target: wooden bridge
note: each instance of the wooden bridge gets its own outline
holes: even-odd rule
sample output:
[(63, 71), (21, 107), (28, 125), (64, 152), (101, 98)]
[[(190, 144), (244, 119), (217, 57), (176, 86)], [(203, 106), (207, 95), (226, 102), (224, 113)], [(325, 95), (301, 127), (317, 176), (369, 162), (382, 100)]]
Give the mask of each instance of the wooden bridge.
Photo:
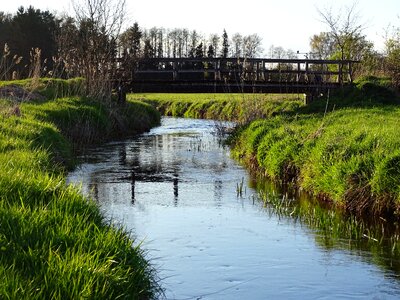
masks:
[(288, 59), (246, 58), (154, 58), (150, 59), (142, 59), (134, 63), (135, 67), (129, 73), (128, 89), (134, 92), (175, 92), (222, 93), (226, 92), (289, 93), (303, 93), (313, 95), (351, 83), (353, 79), (353, 65), (357, 61), (343, 60)]

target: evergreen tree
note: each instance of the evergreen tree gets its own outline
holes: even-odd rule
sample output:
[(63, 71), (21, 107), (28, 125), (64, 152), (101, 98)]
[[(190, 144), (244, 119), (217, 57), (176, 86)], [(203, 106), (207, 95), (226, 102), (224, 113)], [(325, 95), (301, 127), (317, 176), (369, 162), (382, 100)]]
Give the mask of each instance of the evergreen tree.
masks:
[(146, 59), (155, 57), (154, 56), (154, 50), (151, 44), (151, 43), (150, 39), (146, 39), (144, 43), (143, 57)]
[(222, 58), (226, 58), (228, 57), (229, 49), (229, 45), (228, 36), (226, 30), (224, 29), (222, 37), (223, 41), (222, 42), (222, 47), (221, 56)]
[(17, 71), (24, 77), (28, 76), (29, 72), (29, 68), (25, 68), (22, 66), (30, 66), (31, 60), (32, 49), (40, 48), (41, 64), (46, 60), (48, 64), (48, 68), (52, 69), (52, 57), (56, 55), (57, 51), (56, 40), (56, 35), (59, 25), (59, 21), (48, 11), (42, 11), (31, 6), (27, 9), (20, 7), (15, 15), (11, 16), (2, 14), (0, 17), (0, 41), (3, 48), (5, 43), (9, 46), (11, 54), (21, 56), (22, 60)]
[(215, 53), (213, 45), (209, 45), (207, 53), (207, 57), (212, 58), (215, 56)]
[(138, 58), (139, 57), (140, 49), (140, 44), (142, 36), (142, 33), (137, 22), (136, 21), (130, 31), (131, 37), (131, 53), (134, 58)]
[(196, 47), (195, 52), (195, 57), (198, 58), (203, 58), (204, 56), (203, 47), (203, 43), (201, 43)]
[[(195, 58), (202, 58), (204, 57), (203, 44), (204, 43), (200, 43), (195, 49)], [(203, 63), (201, 62), (198, 62), (194, 63), (194, 68), (197, 69), (202, 69), (203, 67)]]

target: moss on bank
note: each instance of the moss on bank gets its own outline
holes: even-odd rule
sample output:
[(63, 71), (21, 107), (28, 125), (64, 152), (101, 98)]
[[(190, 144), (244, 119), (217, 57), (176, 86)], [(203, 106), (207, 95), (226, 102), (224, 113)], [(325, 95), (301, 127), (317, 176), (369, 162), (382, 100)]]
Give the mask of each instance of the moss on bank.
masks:
[(116, 133), (133, 133), (147, 129), (159, 122), (159, 115), (147, 104), (131, 101), (122, 107), (101, 105), (88, 99), (73, 97), (50, 100), (30, 101), (19, 103), (8, 100), (0, 100), (0, 275), (0, 298), (19, 299), (115, 299), (119, 298), (146, 299), (155, 297), (159, 291), (153, 270), (140, 247), (133, 247), (133, 241), (124, 230), (115, 227), (106, 222), (95, 204), (82, 196), (77, 189), (66, 185), (63, 171), (65, 164), (73, 160), (73, 149), (79, 145), (109, 138)]

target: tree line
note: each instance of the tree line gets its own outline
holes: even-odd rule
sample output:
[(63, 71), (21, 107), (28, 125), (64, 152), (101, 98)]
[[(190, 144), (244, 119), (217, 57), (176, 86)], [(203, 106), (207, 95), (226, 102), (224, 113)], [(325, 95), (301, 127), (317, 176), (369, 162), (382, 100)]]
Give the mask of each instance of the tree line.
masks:
[[(124, 0), (117, 0), (110, 13), (110, 0), (84, 0), (82, 6), (75, 7), (75, 16), (57, 16), (50, 12), (37, 9), (31, 6), (27, 8), (20, 7), (15, 14), (6, 14), (0, 11), (0, 46), (4, 48), (0, 60), (0, 80), (6, 80), (30, 77), (40, 72), (39, 76), (72, 77), (81, 76), (93, 82), (100, 78), (103, 82), (116, 71), (117, 57), (124, 68), (131, 69), (138, 60), (145, 58), (171, 57), (176, 58), (189, 57), (263, 57), (262, 39), (256, 34), (244, 35), (237, 33), (229, 36), (227, 31), (205, 35), (197, 31), (184, 28), (169, 29), (161, 27), (141, 28), (137, 22), (122, 31)], [(357, 20), (354, 5), (341, 15), (336, 15), (329, 11), (320, 11), (320, 15), (328, 30), (317, 33), (310, 38), (310, 52), (307, 58), (361, 60), (357, 70), (358, 74), (390, 75), (397, 87), (400, 85), (400, 28), (394, 27), (386, 39), (384, 52), (380, 53), (374, 50), (374, 44), (367, 40)], [(296, 58), (298, 54), (289, 49), (271, 46), (266, 56), (273, 58)]]
[(262, 40), (257, 34), (243, 35), (236, 33), (229, 39), (226, 29), (219, 35), (214, 33), (206, 36), (195, 30), (190, 30), (186, 28), (179, 28), (171, 29), (155, 27), (150, 29), (140, 28), (137, 22), (136, 22), (121, 34), (120, 39), (120, 49), (123, 55), (131, 55), (135, 57), (155, 58), (166, 57), (178, 58), (202, 56), (203, 57), (255, 57), (262, 54), (262, 50), (261, 46)]

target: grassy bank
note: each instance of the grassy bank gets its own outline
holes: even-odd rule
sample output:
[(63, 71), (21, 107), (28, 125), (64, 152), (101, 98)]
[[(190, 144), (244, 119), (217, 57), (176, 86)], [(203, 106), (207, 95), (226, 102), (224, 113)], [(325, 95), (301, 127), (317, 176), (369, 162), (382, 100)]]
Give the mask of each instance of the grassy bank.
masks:
[(110, 107), (77, 97), (50, 99), (46, 98), (19, 103), (8, 100), (0, 100), (0, 275), (0, 298), (21, 299), (113, 299), (120, 298), (145, 299), (152, 298), (158, 291), (153, 272), (140, 248), (132, 246), (133, 241), (124, 230), (111, 226), (101, 215), (98, 207), (89, 200), (84, 198), (76, 189), (66, 186), (64, 176), (64, 168), (73, 158), (73, 149), (82, 143), (92, 142), (111, 137), (114, 133), (129, 129), (129, 133), (150, 128), (159, 121), (159, 115), (148, 105), (137, 102), (128, 103), (123, 107)]
[(233, 153), (235, 157), (242, 160), (250, 167), (277, 181), (292, 184), (301, 189), (309, 192), (323, 200), (331, 201), (336, 205), (356, 214), (398, 214), (400, 209), (400, 138), (399, 131), (400, 109), (395, 95), (379, 83), (360, 81), (355, 87), (328, 100), (321, 100), (308, 107), (304, 107), (290, 114), (252, 122), (238, 132), (233, 144)]
[(153, 105), (162, 115), (171, 116), (193, 118), (201, 118), (234, 121), (241, 123), (246, 123), (252, 119), (269, 117), (273, 115), (291, 112), (298, 109), (304, 105), (304, 99), (303, 95), (297, 94), (204, 94), (158, 94), (154, 93), (144, 94), (132, 94), (128, 95), (128, 99), (143, 101)]

